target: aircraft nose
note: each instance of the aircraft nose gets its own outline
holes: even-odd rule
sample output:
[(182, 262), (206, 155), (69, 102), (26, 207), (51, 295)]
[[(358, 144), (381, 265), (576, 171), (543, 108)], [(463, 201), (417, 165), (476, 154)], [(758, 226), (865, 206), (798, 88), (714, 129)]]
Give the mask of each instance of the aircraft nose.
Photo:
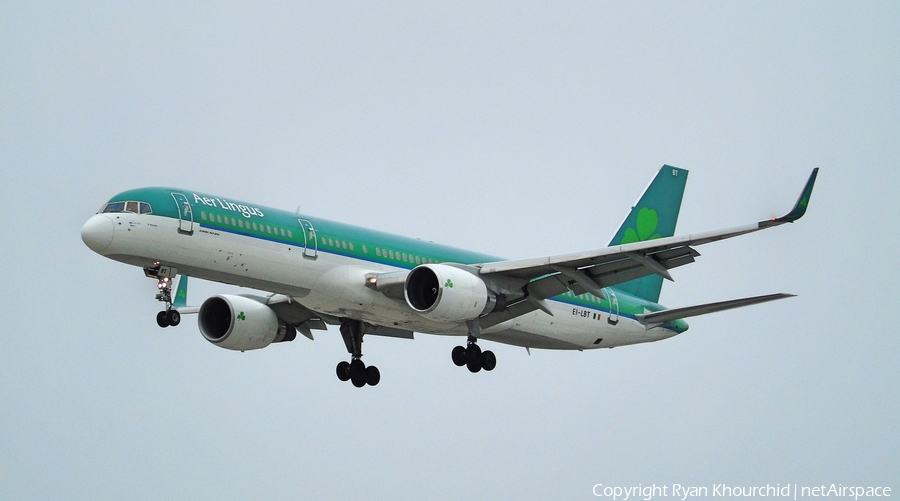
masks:
[(84, 243), (92, 250), (99, 253), (106, 249), (111, 243), (114, 232), (114, 223), (110, 218), (104, 215), (99, 214), (91, 217), (84, 225), (81, 231), (81, 237)]

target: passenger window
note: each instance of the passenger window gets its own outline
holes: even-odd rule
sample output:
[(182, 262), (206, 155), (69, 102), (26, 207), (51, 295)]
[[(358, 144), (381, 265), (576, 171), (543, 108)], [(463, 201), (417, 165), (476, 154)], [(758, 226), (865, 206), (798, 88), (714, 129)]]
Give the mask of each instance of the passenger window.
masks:
[(286, 234), (285, 230), (282, 228), (281, 227), (280, 232), (281, 236), (285, 236)]
[[(380, 248), (376, 247), (376, 256), (381, 257), (382, 253)], [(365, 245), (364, 247), (364, 253), (365, 251)]]
[(242, 228), (244, 227), (244, 223), (243, 220), (239, 219), (238, 220), (238, 226)]
[(216, 215), (217, 221), (218, 223), (222, 223), (222, 219), (221, 215)]
[(421, 260), (420, 256), (416, 256), (415, 258), (416, 264), (421, 264)]
[(389, 253), (391, 259), (394, 259), (394, 251), (392, 250), (390, 250)]
[(252, 222), (252, 224), (253, 230), (258, 231), (258, 226), (256, 222)]
[(231, 225), (233, 226), (237, 226), (236, 221), (234, 218), (231, 218)]
[(288, 229), (287, 232), (287, 234), (289, 238), (293, 238), (292, 230)]
[(367, 247), (364, 243), (362, 246), (362, 250), (364, 254), (367, 254), (368, 252)]
[(201, 211), (201, 217), (203, 221), (207, 220), (207, 216), (205, 212), (206, 211)]
[(352, 251), (354, 251), (354, 246), (352, 242), (350, 242), (349, 245), (349, 249)]
[(402, 260), (405, 262), (407, 262), (407, 257), (408, 257), (406, 253), (402, 253)]
[(268, 225), (266, 225), (266, 232), (270, 234), (271, 234), (272, 230), (271, 232), (271, 227)]
[(346, 251), (347, 247), (347, 243), (344, 241), (341, 242), (343, 249), (345, 249)]

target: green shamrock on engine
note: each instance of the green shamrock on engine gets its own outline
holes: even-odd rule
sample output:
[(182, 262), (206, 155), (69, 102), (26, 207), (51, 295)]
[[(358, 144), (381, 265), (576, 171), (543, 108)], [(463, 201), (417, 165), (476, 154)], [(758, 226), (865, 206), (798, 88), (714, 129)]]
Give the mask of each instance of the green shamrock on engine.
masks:
[(661, 234), (655, 233), (659, 222), (657, 213), (654, 209), (641, 208), (637, 214), (636, 223), (636, 230), (632, 228), (627, 228), (624, 233), (621, 244), (626, 244), (661, 238)]

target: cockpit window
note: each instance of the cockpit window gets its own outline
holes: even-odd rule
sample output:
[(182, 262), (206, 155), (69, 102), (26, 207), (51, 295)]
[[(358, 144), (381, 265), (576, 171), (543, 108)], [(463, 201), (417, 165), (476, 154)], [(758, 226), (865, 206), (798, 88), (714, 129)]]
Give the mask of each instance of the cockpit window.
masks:
[(143, 214), (147, 214), (152, 213), (152, 208), (148, 203), (133, 201), (129, 201), (127, 202), (113, 202), (105, 205), (100, 212), (103, 213), (116, 213), (129, 212)]
[(115, 203), (110, 203), (106, 205), (102, 212), (105, 213), (110, 213), (125, 212), (125, 202), (113, 202)]

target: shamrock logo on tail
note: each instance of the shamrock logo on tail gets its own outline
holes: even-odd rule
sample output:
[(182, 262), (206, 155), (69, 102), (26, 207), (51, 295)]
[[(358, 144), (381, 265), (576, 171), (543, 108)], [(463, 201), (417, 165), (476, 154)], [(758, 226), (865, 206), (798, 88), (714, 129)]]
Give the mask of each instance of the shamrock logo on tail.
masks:
[(453, 284), (451, 280), (449, 279), (447, 279), (444, 285), (445, 288), (453, 288)]
[(658, 225), (658, 215), (655, 210), (646, 208), (641, 208), (637, 214), (636, 229), (630, 228), (626, 229), (622, 239), (621, 244), (626, 244), (661, 238), (661, 234), (655, 233)]
[(246, 318), (244, 312), (242, 311), (236, 318), (243, 321), (247, 319)]

